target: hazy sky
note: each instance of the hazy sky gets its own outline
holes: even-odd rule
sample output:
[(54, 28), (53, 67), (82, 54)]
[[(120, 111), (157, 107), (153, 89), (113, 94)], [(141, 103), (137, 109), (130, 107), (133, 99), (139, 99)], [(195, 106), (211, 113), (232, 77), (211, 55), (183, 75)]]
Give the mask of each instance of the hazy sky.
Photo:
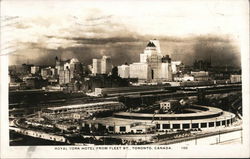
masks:
[(10, 64), (19, 64), (28, 62), (38, 64), (52, 64), (54, 56), (58, 56), (63, 59), (77, 57), (81, 61), (89, 64), (92, 58), (100, 57), (102, 55), (111, 55), (115, 65), (121, 64), (125, 62), (134, 62), (139, 59), (139, 55), (143, 50), (148, 40), (156, 38), (160, 40), (162, 51), (166, 54), (170, 54), (174, 60), (182, 60), (188, 64), (192, 63), (193, 58), (206, 58), (211, 55), (215, 59), (213, 63), (218, 64), (222, 62), (234, 65), (240, 65), (240, 48), (239, 43), (247, 18), (247, 1), (223, 0), (188, 0), (148, 1), (144, 0), (132, 1), (53, 1), (46, 0), (40, 1), (3, 1), (1, 3), (1, 19), (3, 26), (2, 42), (2, 47), (6, 53), (13, 51), (14, 54), (10, 56)]

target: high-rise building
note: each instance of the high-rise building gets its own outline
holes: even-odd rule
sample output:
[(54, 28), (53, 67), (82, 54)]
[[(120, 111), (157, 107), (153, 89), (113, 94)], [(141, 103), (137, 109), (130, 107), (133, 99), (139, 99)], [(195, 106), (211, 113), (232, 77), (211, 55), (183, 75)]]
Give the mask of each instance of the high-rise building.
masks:
[(138, 78), (138, 81), (143, 82), (150, 82), (152, 79), (152, 70), (150, 66), (146, 63), (132, 63), (134, 64), (130, 64), (129, 69), (129, 74), (130, 78)]
[(92, 63), (93, 67), (92, 70), (92, 74), (96, 75), (97, 74), (101, 74), (101, 60), (99, 59), (93, 59), (93, 65)]
[(55, 64), (55, 66), (57, 73), (58, 76), (60, 73), (60, 71), (64, 70), (64, 62), (59, 59), (57, 58), (59, 57), (55, 57), (56, 66)]
[(140, 54), (140, 62), (138, 63), (134, 63), (130, 65), (130, 77), (133, 78), (138, 78), (139, 81), (166, 81), (172, 81), (172, 77), (171, 60), (167, 54), (167, 56), (163, 56), (161, 52), (159, 40), (150, 40), (145, 49), (144, 48), (144, 52)]
[(110, 74), (112, 70), (112, 68), (111, 57), (109, 56), (103, 56), (101, 60), (101, 74)]
[(66, 70), (61, 70), (59, 74), (59, 84), (65, 84), (70, 83), (70, 69), (68, 68), (64, 69)]
[(97, 74), (110, 74), (112, 70), (112, 66), (111, 57), (109, 56), (103, 56), (102, 59), (93, 59), (92, 63), (93, 67), (92, 70), (92, 74), (96, 75)]
[(129, 71), (130, 73), (129, 69), (130, 71), (130, 66), (126, 65), (120, 65), (122, 66), (118, 66), (118, 76), (120, 76), (122, 78), (127, 78), (131, 77), (128, 75), (130, 75)]
[(74, 58), (64, 61), (58, 60), (56, 57), (56, 66), (57, 70), (59, 73), (59, 84), (65, 84), (70, 83), (72, 79), (78, 80), (82, 77), (83, 73), (82, 65), (79, 61), (78, 59)]

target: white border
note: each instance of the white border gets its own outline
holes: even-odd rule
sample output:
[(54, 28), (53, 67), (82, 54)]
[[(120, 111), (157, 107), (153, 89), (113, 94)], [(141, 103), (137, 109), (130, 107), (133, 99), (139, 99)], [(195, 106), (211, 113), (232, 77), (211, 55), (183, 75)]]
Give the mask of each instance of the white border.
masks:
[(122, 151), (110, 150), (106, 151), (68, 150), (54, 150), (54, 146), (21, 146), (9, 147), (8, 113), (8, 56), (0, 56), (0, 98), (1, 138), (1, 158), (70, 158), (86, 158), (96, 157), (103, 158), (128, 158), (132, 157), (134, 158), (138, 157), (143, 158), (154, 158), (163, 157), (167, 158), (171, 157), (179, 157), (177, 158), (188, 157), (233, 157), (238, 158), (245, 157), (249, 157), (249, 118), (250, 112), (249, 108), (250, 104), (249, 99), (249, 60), (250, 62), (249, 53), (249, 8), (247, 0), (246, 3), (246, 16), (241, 18), (246, 22), (244, 26), (240, 26), (242, 31), (240, 38), (241, 44), (241, 56), (243, 84), (242, 90), (243, 94), (243, 144), (235, 146), (236, 145), (218, 146), (189, 146), (187, 150), (183, 150), (179, 147), (173, 146), (171, 150), (139, 151), (132, 150), (128, 151)]

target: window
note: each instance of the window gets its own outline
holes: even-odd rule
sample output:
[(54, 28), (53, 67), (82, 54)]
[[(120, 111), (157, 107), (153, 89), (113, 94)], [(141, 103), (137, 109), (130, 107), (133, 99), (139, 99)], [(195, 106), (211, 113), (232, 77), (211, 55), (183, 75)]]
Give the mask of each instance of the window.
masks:
[(223, 120), (222, 123), (222, 125), (225, 125), (225, 120)]
[(183, 124), (183, 129), (189, 129), (190, 128), (190, 124)]
[(170, 129), (170, 124), (163, 124), (163, 129)]
[(207, 123), (201, 123), (201, 128), (206, 128), (207, 127)]
[(220, 121), (217, 121), (216, 124), (216, 126), (220, 126)]
[(199, 124), (197, 123), (193, 123), (192, 126), (192, 128), (199, 128)]
[(89, 128), (89, 124), (85, 124), (86, 129), (88, 126)]
[(156, 124), (156, 128), (159, 129), (160, 129), (160, 124)]
[(180, 124), (173, 124), (173, 129), (179, 129), (180, 128)]
[(214, 127), (214, 122), (209, 122), (209, 127)]
[(114, 131), (114, 127), (113, 126), (109, 126), (108, 129), (110, 131)]
[(121, 132), (125, 132), (126, 131), (126, 127), (122, 126), (121, 125), (120, 130)]

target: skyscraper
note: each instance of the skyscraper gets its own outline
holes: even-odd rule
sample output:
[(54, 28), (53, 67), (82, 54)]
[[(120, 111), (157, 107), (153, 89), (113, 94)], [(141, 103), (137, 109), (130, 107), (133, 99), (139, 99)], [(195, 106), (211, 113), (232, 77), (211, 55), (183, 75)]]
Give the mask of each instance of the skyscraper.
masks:
[(107, 74), (111, 73), (112, 69), (111, 57), (109, 56), (103, 56), (101, 60), (101, 74)]
[(140, 62), (138, 63), (134, 63), (130, 65), (130, 77), (133, 78), (138, 78), (139, 81), (149, 81), (147, 82), (154, 81), (171, 81), (172, 79), (171, 59), (167, 56), (163, 56), (161, 52), (159, 40), (150, 40), (145, 49), (144, 48), (144, 52), (140, 54)]
[(93, 66), (92, 70), (92, 74), (96, 75), (97, 74), (101, 74), (101, 60), (99, 59), (93, 59), (92, 64)]
[(92, 70), (92, 74), (96, 75), (97, 74), (110, 74), (112, 70), (112, 66), (111, 57), (109, 56), (103, 56), (102, 59), (93, 59), (92, 63), (93, 67)]

